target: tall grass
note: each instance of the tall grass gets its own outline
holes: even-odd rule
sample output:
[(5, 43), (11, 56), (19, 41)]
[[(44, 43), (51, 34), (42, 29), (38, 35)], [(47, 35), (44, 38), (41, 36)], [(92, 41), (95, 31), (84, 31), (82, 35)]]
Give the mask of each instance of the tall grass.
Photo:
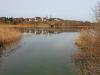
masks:
[(99, 25), (95, 25), (90, 29), (85, 29), (81, 31), (79, 36), (76, 40), (76, 44), (80, 46), (81, 48), (85, 48), (96, 47), (98, 43), (99, 44), (100, 44), (99, 40), (100, 41), (99, 37), (100, 39), (100, 26)]
[(21, 33), (13, 29), (0, 29), (0, 45), (7, 45), (14, 42), (18, 41), (21, 37)]
[(77, 64), (78, 72), (79, 74), (77, 75), (100, 75), (100, 26), (98, 25), (95, 25), (93, 28), (93, 29), (86, 30), (88, 29), (84, 30), (81, 31), (79, 36), (77, 40), (76, 39), (77, 46), (82, 48), (82, 50), (78, 52), (74, 55), (73, 60), (75, 64), (76, 66)]

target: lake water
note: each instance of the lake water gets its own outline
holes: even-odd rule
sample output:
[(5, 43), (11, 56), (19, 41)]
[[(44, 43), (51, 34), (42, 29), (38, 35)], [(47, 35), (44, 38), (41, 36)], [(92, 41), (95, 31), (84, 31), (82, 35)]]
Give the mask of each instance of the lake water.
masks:
[(62, 33), (53, 33), (42, 35), (44, 34), (37, 35), (33, 33), (29, 34), (30, 33), (24, 33), (22, 37), (22, 38), (19, 43), (18, 43), (12, 47), (11, 47), (6, 50), (1, 50), (0, 55), (0, 75), (77, 75), (75, 69), (76, 69), (72, 62), (72, 56), (77, 52), (77, 48), (74, 43), (75, 43), (75, 39), (78, 35), (78, 32), (64, 32)]

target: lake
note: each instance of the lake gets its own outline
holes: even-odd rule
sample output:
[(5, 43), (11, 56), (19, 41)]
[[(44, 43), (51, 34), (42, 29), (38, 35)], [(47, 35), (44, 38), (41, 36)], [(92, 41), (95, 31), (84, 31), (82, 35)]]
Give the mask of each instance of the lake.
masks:
[(22, 35), (22, 39), (20, 41), (13, 45), (8, 47), (7, 48), (0, 51), (0, 75), (77, 75), (75, 66), (72, 62), (72, 56), (76, 53), (78, 49), (76, 45), (75, 44), (75, 40), (79, 34), (78, 32), (63, 32), (61, 33), (55, 33), (41, 34), (37, 35), (36, 33), (23, 33)]

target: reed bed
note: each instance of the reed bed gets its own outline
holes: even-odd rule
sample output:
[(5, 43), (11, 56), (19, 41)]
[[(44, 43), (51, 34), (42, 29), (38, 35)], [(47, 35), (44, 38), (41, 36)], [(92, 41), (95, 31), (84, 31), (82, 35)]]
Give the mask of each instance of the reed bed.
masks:
[(96, 26), (93, 27), (95, 28), (88, 30), (83, 30), (81, 31), (79, 36), (77, 40), (76, 39), (76, 44), (77, 44), (79, 48), (83, 48), (75, 54), (73, 55), (73, 59), (72, 59), (78, 69), (78, 75), (100, 75), (100, 26), (98, 25)]
[(84, 48), (97, 47), (98, 46), (99, 48), (100, 44), (100, 26), (98, 25), (95, 26), (91, 29), (86, 29), (81, 31), (80, 34), (76, 40), (76, 43), (79, 47)]
[(0, 29), (0, 45), (2, 46), (7, 45), (13, 43), (17, 41), (21, 38), (21, 33), (16, 30), (12, 29)]
[(76, 67), (76, 69), (78, 73), (77, 75), (100, 75), (100, 54), (94, 51), (90, 52), (92, 51), (89, 50), (85, 51), (77, 52), (73, 57), (73, 61)]

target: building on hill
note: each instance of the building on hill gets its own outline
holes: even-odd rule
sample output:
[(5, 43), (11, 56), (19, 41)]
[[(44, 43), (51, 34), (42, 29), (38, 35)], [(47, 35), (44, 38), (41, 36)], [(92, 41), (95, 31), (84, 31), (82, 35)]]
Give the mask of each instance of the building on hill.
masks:
[(1, 22), (5, 22), (7, 18), (5, 17), (0, 17), (0, 20)]
[(40, 17), (35, 17), (35, 21), (42, 21), (42, 18)]

